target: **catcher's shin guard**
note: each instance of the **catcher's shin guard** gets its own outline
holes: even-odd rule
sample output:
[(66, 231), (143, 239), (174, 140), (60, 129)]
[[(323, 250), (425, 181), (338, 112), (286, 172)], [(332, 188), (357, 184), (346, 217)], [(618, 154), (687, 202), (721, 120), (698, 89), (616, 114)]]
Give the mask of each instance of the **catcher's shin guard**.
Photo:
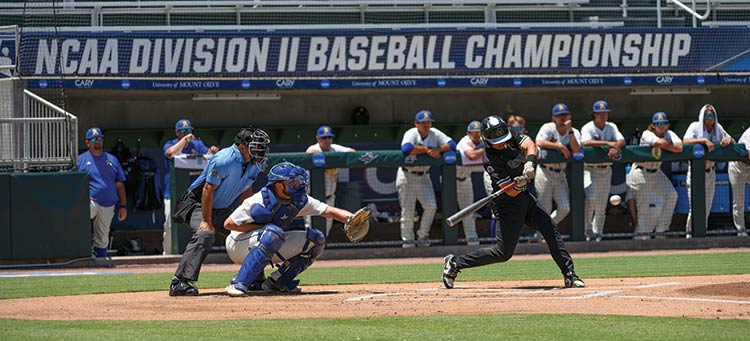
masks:
[(270, 262), (271, 258), (281, 247), (285, 243), (286, 236), (282, 229), (277, 226), (272, 224), (268, 224), (261, 233), (258, 245), (252, 248), (244, 260), (236, 277), (236, 282), (248, 287)]
[[(271, 275), (278, 288), (283, 289), (290, 289), (297, 284), (292, 282), (298, 275), (309, 267), (322, 253), (325, 247), (325, 238), (322, 232), (315, 229), (307, 229), (307, 241), (304, 248), (302, 253), (287, 260), (281, 265), (278, 271)], [(310, 249), (306, 249), (312, 245)]]

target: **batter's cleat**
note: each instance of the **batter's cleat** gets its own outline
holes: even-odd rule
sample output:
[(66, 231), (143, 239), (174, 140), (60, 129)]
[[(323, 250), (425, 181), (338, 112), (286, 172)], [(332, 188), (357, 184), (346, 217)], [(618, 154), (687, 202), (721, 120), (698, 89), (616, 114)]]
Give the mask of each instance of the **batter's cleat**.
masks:
[(288, 287), (280, 287), (276, 281), (269, 277), (262, 283), (262, 288), (265, 292), (273, 294), (299, 294), (302, 290), (298, 286), (300, 280), (294, 280), (290, 283)]
[(574, 273), (570, 273), (565, 276), (565, 288), (583, 288), (585, 287), (585, 283)]
[(170, 296), (196, 296), (199, 294), (198, 289), (186, 280), (181, 279), (176, 277), (174, 277), (171, 282), (169, 293)]
[(237, 284), (232, 284), (228, 285), (225, 289), (225, 291), (229, 296), (234, 297), (238, 297), (247, 296), (248, 288), (244, 285), (240, 283), (235, 283)]
[(457, 266), (454, 260), (455, 256), (451, 254), (444, 257), (444, 268), (442, 276), (442, 280), (444, 285), (447, 289), (452, 289), (454, 286), (454, 281), (460, 271)]

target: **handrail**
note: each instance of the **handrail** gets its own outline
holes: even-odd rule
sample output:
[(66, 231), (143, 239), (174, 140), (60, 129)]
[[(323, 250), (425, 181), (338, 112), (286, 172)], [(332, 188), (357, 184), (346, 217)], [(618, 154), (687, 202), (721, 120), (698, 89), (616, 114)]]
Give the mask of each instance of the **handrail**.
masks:
[(710, 14), (711, 10), (711, 0), (707, 0), (706, 3), (706, 10), (705, 14), (701, 15), (696, 12), (692, 9), (684, 4), (679, 0), (667, 0), (672, 2), (680, 7), (692, 15), (696, 18), (700, 20), (704, 20), (708, 18)]

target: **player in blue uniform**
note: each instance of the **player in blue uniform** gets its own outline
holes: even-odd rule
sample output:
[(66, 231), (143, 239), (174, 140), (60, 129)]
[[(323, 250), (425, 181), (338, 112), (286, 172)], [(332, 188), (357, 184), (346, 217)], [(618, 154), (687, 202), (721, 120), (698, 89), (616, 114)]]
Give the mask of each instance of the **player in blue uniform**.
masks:
[(310, 266), (323, 252), (325, 245), (325, 234), (317, 229), (292, 230), (289, 225), (298, 216), (318, 215), (343, 222), (353, 213), (331, 206), (312, 197), (307, 194), (308, 179), (306, 169), (287, 162), (282, 162), (272, 167), (268, 176), (269, 180), (266, 186), (242, 203), (225, 221), (224, 227), (232, 231), (226, 242), (228, 254), (234, 262), (242, 264), (239, 272), (225, 289), (230, 296), (245, 296), (254, 285), (256, 279), (268, 264), (280, 264), (279, 268), (262, 283), (262, 290), (272, 293), (297, 293), (301, 291), (295, 277)]
[(115, 156), (103, 151), (104, 134), (100, 128), (94, 127), (88, 130), (85, 136), (88, 151), (79, 155), (77, 159), (78, 169), (89, 173), (90, 216), (93, 226), (93, 254), (97, 257), (106, 257), (109, 240), (110, 227), (115, 211), (115, 204), (119, 203), (117, 214), (118, 220), (122, 221), (127, 218), (126, 195), (124, 183), (126, 178), (119, 162)]

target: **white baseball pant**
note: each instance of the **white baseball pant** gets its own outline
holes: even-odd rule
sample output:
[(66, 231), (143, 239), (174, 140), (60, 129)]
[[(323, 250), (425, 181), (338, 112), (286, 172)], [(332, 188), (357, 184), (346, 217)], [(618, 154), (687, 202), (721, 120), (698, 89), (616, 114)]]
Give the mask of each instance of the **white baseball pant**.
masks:
[(598, 165), (586, 165), (584, 169), (585, 211), (585, 232), (587, 236), (601, 238), (603, 234), (603, 229), (606, 217), (606, 208), (610, 192), (612, 170), (610, 166)]
[[(559, 224), (570, 212), (569, 189), (567, 181), (566, 174), (564, 169), (551, 168), (547, 168), (540, 166), (536, 173), (536, 177), (534, 182), (539, 203), (544, 210), (549, 213), (555, 224)], [(552, 206), (553, 199), (557, 206), (556, 210), (552, 212)]]
[(165, 255), (172, 254), (172, 248), (171, 225), (171, 198), (164, 198), (164, 207), (165, 221), (163, 227), (163, 240), (162, 244), (163, 248), (163, 254)]
[[(338, 175), (338, 169), (333, 168), (331, 169), (326, 169), (324, 174), (325, 184), (325, 193), (326, 197), (325, 201), (328, 206), (335, 206), (335, 201), (336, 197), (335, 194), (337, 185)], [(328, 236), (332, 227), (333, 219), (325, 218), (326, 224), (325, 235)], [(304, 216), (305, 226), (308, 228), (312, 228), (312, 220), (311, 216)]]
[(745, 188), (746, 184), (750, 183), (750, 164), (743, 162), (734, 161), (729, 163), (728, 175), (732, 191), (733, 201), (732, 207), (733, 221), (736, 228), (742, 235), (746, 235), (745, 216)]
[(102, 249), (107, 249), (109, 245), (109, 236), (111, 223), (115, 213), (114, 211), (115, 205), (107, 207), (102, 206), (90, 199), (90, 218), (93, 224), (93, 246)]
[[(286, 237), (285, 241), (277, 253), (272, 256), (271, 264), (279, 264), (286, 260), (308, 251), (314, 246), (314, 243), (307, 243), (307, 232), (304, 230), (293, 230), (289, 231), (285, 231)], [(231, 260), (236, 264), (242, 264), (250, 249), (258, 245), (258, 238), (262, 229), (258, 229), (253, 231), (236, 235), (231, 234), (226, 238), (225, 243), (227, 253)], [(272, 275), (273, 278), (277, 278), (281, 274)], [(278, 273), (277, 269), (274, 273)], [(304, 248), (307, 244), (307, 249)]]
[[(705, 222), (707, 228), (708, 219), (710, 212), (715, 191), (715, 184), (716, 180), (715, 167), (711, 167), (710, 170), (705, 172)], [(688, 197), (688, 201), (690, 205), (690, 209), (687, 217), (686, 226), (686, 231), (689, 236), (692, 234), (692, 214), (691, 191), (691, 167), (688, 168), (686, 181)]]
[[(457, 179), (456, 184), (458, 205), (460, 210), (474, 203), (473, 186), (470, 174), (463, 180)], [(479, 238), (476, 231), (476, 222), (473, 214), (462, 220), (465, 236), (467, 240), (467, 245), (479, 245), (479, 242), (475, 239)]]
[[(436, 199), (429, 173), (429, 170), (420, 175), (407, 171), (400, 167), (397, 172), (396, 186), (398, 193), (401, 210), (400, 228), (402, 240), (414, 240), (414, 229), (416, 202), (418, 199), (423, 209), (423, 213), (417, 233), (418, 239), (428, 239), (430, 230), (437, 208)], [(413, 247), (415, 244), (404, 244), (403, 247)]]
[[(664, 173), (657, 169), (650, 170), (645, 168), (637, 167), (633, 167), (626, 177), (626, 182), (628, 187), (636, 201), (638, 224), (634, 232), (637, 235), (648, 235), (655, 231), (658, 232), (664, 232), (669, 231), (671, 222), (676, 204), (678, 195), (671, 182)], [(653, 210), (648, 207), (653, 200), (655, 206)], [(654, 216), (654, 212), (659, 212), (658, 216)]]

